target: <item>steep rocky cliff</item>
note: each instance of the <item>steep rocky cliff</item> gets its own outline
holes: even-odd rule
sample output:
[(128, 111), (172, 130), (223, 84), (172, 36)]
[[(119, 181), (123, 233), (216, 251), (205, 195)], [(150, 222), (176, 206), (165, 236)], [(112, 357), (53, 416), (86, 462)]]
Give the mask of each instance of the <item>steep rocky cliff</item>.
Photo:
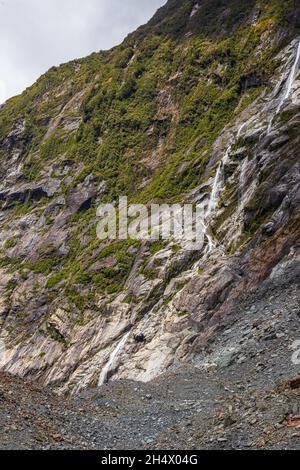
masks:
[[(276, 332), (298, 314), (300, 174), (299, 150), (300, 138), (300, 6), (298, 1), (169, 0), (148, 23), (129, 36), (116, 48), (51, 69), (20, 96), (9, 100), (0, 108), (0, 241), (1, 245), (0, 306), (1, 337), (7, 350), (1, 358), (1, 368), (6, 372), (35, 380), (41, 384), (54, 386), (61, 393), (75, 393), (113, 377), (148, 381), (185, 363), (192, 364), (203, 370), (224, 368), (237, 360), (241, 364), (258, 351), (266, 336), (273, 335), (285, 352), (297, 338), (295, 330), (287, 339)], [(96, 236), (96, 212), (98, 204), (115, 201), (119, 195), (128, 195), (131, 202), (180, 202), (201, 203), (205, 209), (205, 243), (202, 251), (192, 252), (174, 243), (125, 241), (104, 244)], [(287, 374), (295, 372), (288, 357), (285, 367)], [(133, 336), (143, 333), (146, 342), (137, 343)], [(284, 297), (286, 287), (292, 290), (290, 296)]]

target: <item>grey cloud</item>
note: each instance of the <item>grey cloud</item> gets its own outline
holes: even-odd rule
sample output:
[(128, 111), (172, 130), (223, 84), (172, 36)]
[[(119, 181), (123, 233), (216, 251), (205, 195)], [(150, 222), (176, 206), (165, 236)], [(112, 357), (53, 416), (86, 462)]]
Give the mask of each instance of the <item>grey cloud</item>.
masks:
[(85, 56), (92, 52), (102, 49), (107, 49), (121, 42), (126, 35), (148, 20), (158, 8), (164, 4), (167, 0), (21, 0), (0, 0), (0, 103), (9, 97), (19, 93), (33, 82), (52, 65), (57, 65), (72, 59)]

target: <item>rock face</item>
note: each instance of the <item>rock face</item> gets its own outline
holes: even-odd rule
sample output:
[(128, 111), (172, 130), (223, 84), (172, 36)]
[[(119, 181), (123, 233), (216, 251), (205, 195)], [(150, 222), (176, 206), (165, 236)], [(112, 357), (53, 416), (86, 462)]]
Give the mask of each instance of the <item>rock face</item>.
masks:
[[(51, 70), (22, 95), (7, 102), (0, 110), (0, 241), (1, 245), (0, 312), (1, 337), (6, 349), (0, 364), (3, 371), (37, 381), (44, 386), (52, 385), (60, 393), (77, 393), (98, 383), (101, 372), (108, 362), (107, 379), (131, 379), (146, 382), (187, 362), (203, 369), (221, 369), (229, 367), (244, 356), (240, 330), (231, 316), (246, 294), (255, 292), (262, 283), (278, 279), (278, 293), (286, 275), (298, 272), (300, 265), (299, 236), (300, 230), (300, 165), (299, 161), (300, 121), (299, 40), (296, 23), (300, 13), (291, 1), (277, 11), (277, 2), (247, 2), (247, 6), (229, 1), (226, 9), (218, 2), (177, 1), (168, 2), (147, 25), (128, 37), (120, 47)], [(113, 203), (122, 194), (144, 203), (177, 201), (203, 205), (205, 209), (205, 241), (202, 250), (192, 251), (174, 242), (140, 242), (129, 240), (109, 243), (98, 240), (96, 234), (98, 203)], [(268, 320), (259, 314), (262, 323)], [(136, 341), (142, 334), (144, 341)]]

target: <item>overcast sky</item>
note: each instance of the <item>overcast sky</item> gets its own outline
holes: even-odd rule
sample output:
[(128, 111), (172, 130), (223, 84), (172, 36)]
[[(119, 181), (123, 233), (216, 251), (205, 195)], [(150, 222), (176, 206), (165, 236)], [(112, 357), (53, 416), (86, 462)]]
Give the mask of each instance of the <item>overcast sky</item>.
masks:
[(35, 81), (38, 77), (52, 66), (77, 58), (85, 56), (94, 51), (109, 48), (121, 42), (127, 34), (146, 22), (161, 5), (166, 4), (166, 0), (0, 0), (0, 104), (8, 98), (21, 92)]

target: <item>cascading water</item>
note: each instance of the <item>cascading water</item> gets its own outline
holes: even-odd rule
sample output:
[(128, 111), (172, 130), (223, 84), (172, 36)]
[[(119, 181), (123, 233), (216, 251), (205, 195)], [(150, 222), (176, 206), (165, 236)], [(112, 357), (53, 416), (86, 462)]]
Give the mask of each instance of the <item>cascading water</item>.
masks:
[(243, 129), (247, 126), (248, 122), (248, 121), (244, 123), (239, 127), (237, 134), (237, 140), (238, 140), (240, 136)]
[(239, 189), (238, 187), (239, 193), (239, 208), (240, 210), (243, 209), (244, 203), (243, 198), (245, 191), (247, 175), (246, 176), (249, 161), (248, 160), (247, 156), (241, 163), (240, 166)]
[(209, 226), (205, 219), (203, 225), (204, 234), (207, 241), (207, 244), (204, 251), (204, 256), (207, 256), (215, 249), (216, 245), (212, 237), (209, 232)]
[(299, 71), (300, 53), (300, 39), (299, 41), (296, 52), (294, 63), (286, 82), (282, 96), (280, 97), (280, 101), (277, 107), (274, 115), (270, 121), (269, 123), (267, 132), (269, 134), (273, 126), (273, 122), (275, 117), (279, 114), (284, 104), (289, 97), (292, 91), (293, 86), (296, 78)]
[[(210, 224), (210, 220), (218, 205), (219, 195), (224, 185), (224, 167), (229, 158), (230, 153), (232, 149), (232, 144), (229, 145), (225, 154), (221, 162), (219, 163), (213, 183), (212, 190), (209, 201), (203, 224), (205, 237), (207, 241), (207, 245), (204, 251), (204, 255), (207, 256), (215, 249), (216, 245), (212, 237), (209, 233)], [(268, 127), (268, 133), (270, 132), (273, 126), (274, 117), (280, 112), (285, 102), (289, 97), (292, 91), (293, 86), (299, 70), (300, 60), (300, 39), (299, 41), (296, 52), (294, 63), (286, 82), (280, 101), (276, 110), (275, 114), (270, 121)], [(239, 191), (239, 212), (241, 212), (245, 203), (245, 192), (247, 175), (246, 175), (249, 164), (248, 158), (243, 160), (240, 166)], [(236, 141), (238, 140), (242, 132), (255, 118), (254, 116), (240, 126), (236, 135)]]
[(204, 252), (205, 256), (209, 255), (215, 248), (216, 244), (213, 239), (211, 235), (209, 234), (210, 220), (218, 205), (219, 195), (224, 185), (224, 168), (229, 158), (230, 153), (232, 148), (232, 144), (230, 144), (224, 156), (220, 162), (217, 168), (216, 174), (213, 182), (211, 195), (209, 200), (208, 205), (203, 224), (204, 230), (204, 234), (207, 240), (207, 245)]
[(130, 335), (130, 332), (129, 332), (125, 334), (111, 354), (109, 360), (102, 370), (100, 376), (98, 383), (98, 387), (102, 386), (103, 385), (107, 382), (109, 372), (115, 365), (117, 358), (124, 348), (127, 341)]
[(292, 68), (287, 81), (285, 92), (279, 105), (279, 110), (280, 110), (283, 104), (289, 97), (291, 93), (293, 85), (297, 76), (299, 70), (300, 52), (300, 39), (297, 48), (295, 60)]
[(253, 116), (251, 117), (239, 127), (236, 137), (236, 141), (240, 138), (242, 131), (246, 128), (255, 120), (255, 116)]
[(222, 170), (223, 165), (223, 161), (221, 161), (218, 166), (214, 181), (210, 198), (206, 215), (206, 219), (207, 218), (213, 213), (216, 208), (218, 201), (218, 197), (221, 186), (223, 181)]
[(224, 166), (228, 160), (232, 145), (229, 146), (224, 156), (220, 162), (217, 168), (216, 174), (213, 182), (212, 189), (210, 197), (204, 219), (203, 223), (204, 235), (207, 241), (206, 247), (204, 251), (204, 255), (207, 256), (215, 249), (216, 245), (212, 237), (209, 233), (210, 224), (210, 220), (218, 205), (219, 195), (224, 185)]

